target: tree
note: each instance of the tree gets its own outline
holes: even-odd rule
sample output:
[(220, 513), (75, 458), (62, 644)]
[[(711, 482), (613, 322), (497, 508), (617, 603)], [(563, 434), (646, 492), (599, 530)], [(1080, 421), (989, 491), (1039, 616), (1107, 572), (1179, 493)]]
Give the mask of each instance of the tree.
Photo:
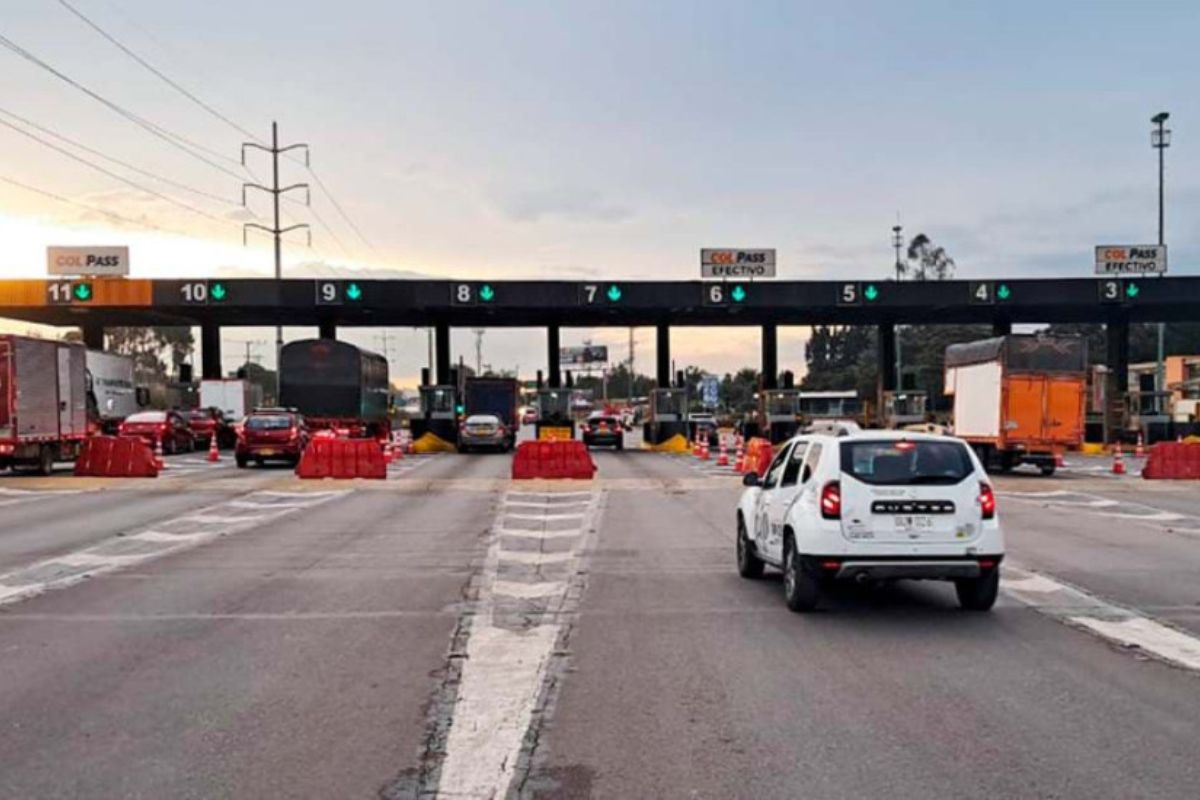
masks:
[[(189, 327), (116, 327), (107, 330), (107, 347), (112, 352), (130, 356), (134, 359), (135, 373), (140, 383), (164, 381), (172, 374), (177, 374), (178, 368), (190, 355), (194, 347), (194, 338)], [(169, 368), (167, 363), (163, 358), (164, 354), (169, 360)]]
[(874, 397), (877, 369), (875, 353), (876, 341), (874, 328), (862, 326), (817, 326), (812, 329), (812, 334), (805, 346), (806, 374), (801, 383), (801, 389), (812, 391), (853, 390), (861, 397)]
[(927, 235), (920, 233), (911, 240), (907, 250), (907, 259), (911, 265), (915, 261), (915, 266), (904, 266), (904, 272), (911, 272), (911, 276), (916, 280), (944, 280), (953, 276), (956, 264), (943, 247), (935, 245)]
[(752, 368), (742, 368), (737, 373), (724, 375), (719, 388), (719, 402), (722, 407), (733, 412), (746, 412), (756, 409), (754, 395), (758, 391), (760, 376), (759, 372)]

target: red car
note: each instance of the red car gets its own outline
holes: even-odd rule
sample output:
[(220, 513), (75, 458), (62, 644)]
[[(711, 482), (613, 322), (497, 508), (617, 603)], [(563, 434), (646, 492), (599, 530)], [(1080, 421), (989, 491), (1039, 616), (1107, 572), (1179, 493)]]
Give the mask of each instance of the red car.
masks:
[(156, 441), (160, 439), (164, 454), (174, 454), (182, 452), (192, 452), (195, 448), (195, 442), (188, 424), (181, 413), (174, 411), (143, 411), (129, 416), (118, 427), (118, 436), (138, 436), (153, 447)]
[(208, 447), (213, 436), (217, 438), (218, 446), (227, 446), (232, 436), (232, 430), (222, 411), (216, 408), (203, 408), (185, 412), (189, 427), (198, 446), (203, 447)]
[(298, 463), (310, 437), (308, 429), (302, 416), (294, 411), (286, 409), (255, 410), (245, 418), (238, 435), (235, 453), (235, 460), (239, 468), (245, 468), (252, 459), (260, 466), (268, 459), (286, 461), (294, 465)]

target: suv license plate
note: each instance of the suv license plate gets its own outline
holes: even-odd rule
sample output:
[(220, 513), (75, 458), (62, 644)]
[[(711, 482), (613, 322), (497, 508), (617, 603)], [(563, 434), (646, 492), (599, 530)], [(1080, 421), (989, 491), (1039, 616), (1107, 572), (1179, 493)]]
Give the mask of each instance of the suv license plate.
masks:
[(894, 517), (894, 525), (897, 530), (910, 531), (923, 531), (932, 529), (933, 525), (933, 519), (928, 515), (898, 515)]

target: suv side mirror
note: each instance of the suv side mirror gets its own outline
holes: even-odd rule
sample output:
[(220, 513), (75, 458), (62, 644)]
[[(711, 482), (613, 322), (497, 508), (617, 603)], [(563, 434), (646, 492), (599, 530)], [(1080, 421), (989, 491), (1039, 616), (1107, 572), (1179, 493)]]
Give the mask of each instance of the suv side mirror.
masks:
[(748, 487), (760, 486), (759, 475), (755, 472), (751, 471), (744, 474), (742, 481), (743, 486)]

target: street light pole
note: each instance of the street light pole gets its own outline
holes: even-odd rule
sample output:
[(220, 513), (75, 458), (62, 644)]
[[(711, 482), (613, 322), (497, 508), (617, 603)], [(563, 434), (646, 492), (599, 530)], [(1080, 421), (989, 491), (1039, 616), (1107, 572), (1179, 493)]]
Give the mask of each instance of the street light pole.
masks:
[[(1158, 243), (1160, 247), (1165, 245), (1164, 177), (1165, 173), (1164, 152), (1170, 143), (1170, 130), (1164, 127), (1169, 116), (1169, 112), (1159, 112), (1151, 120), (1157, 127), (1152, 132), (1152, 145), (1158, 152)], [(1156, 390), (1161, 393), (1165, 391), (1165, 323), (1159, 321), (1157, 330)], [(1164, 396), (1160, 394), (1156, 398), (1156, 407), (1164, 400)], [(1165, 408), (1157, 408), (1160, 413), (1165, 412)]]
[[(896, 281), (902, 280), (903, 268), (900, 254), (904, 242), (901, 225), (897, 222), (892, 229), (892, 242), (895, 252), (895, 261)], [(902, 364), (901, 329), (897, 326), (895, 337), (895, 346), (896, 360), (895, 364), (896, 376), (895, 386), (897, 391), (902, 391)]]

